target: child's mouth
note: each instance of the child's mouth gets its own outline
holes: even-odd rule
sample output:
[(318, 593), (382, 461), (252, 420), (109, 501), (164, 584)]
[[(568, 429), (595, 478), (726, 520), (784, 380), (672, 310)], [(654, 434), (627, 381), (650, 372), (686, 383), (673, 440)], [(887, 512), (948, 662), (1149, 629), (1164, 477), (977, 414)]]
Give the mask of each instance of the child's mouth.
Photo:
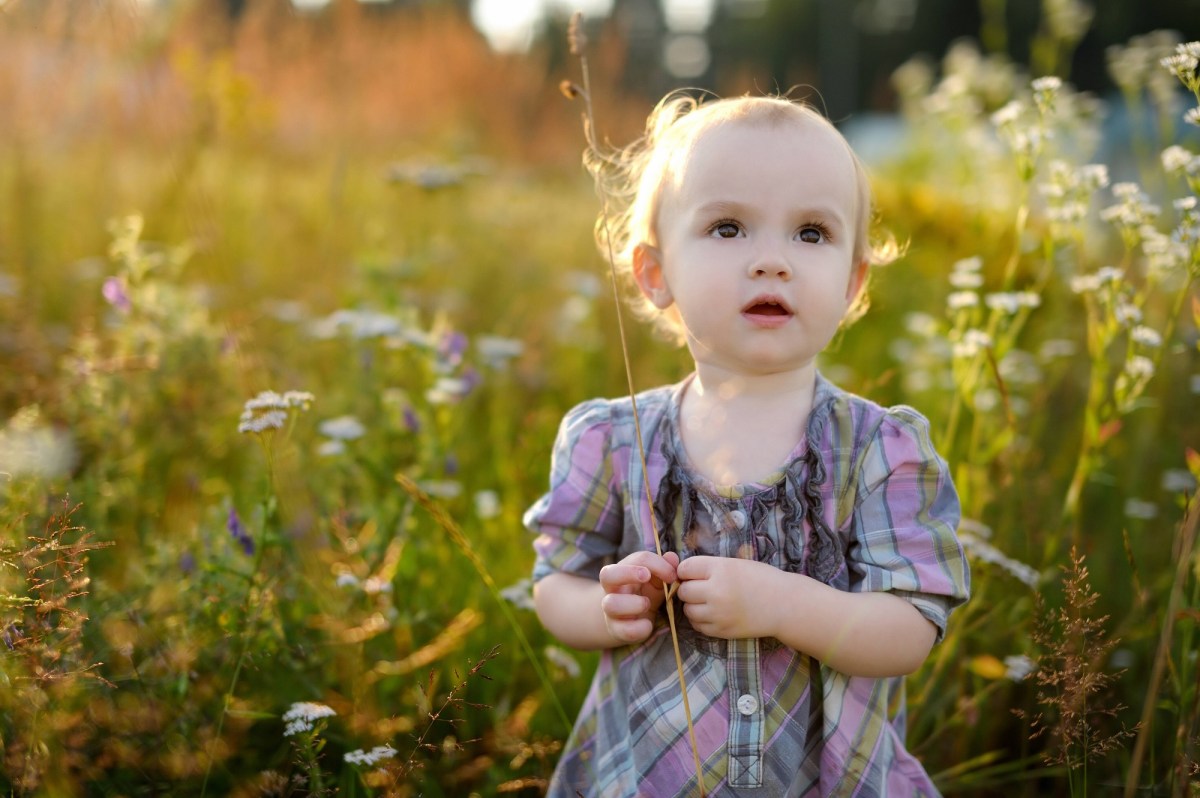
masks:
[(771, 303), (757, 303), (748, 307), (744, 312), (751, 315), (766, 316), (783, 316), (790, 315), (788, 311), (783, 307), (779, 305)]

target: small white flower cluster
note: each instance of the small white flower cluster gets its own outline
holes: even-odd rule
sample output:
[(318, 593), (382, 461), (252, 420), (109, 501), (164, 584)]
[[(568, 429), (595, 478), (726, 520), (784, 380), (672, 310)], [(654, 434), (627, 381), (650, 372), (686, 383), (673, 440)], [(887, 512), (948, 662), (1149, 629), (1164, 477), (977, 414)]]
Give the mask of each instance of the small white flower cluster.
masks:
[(997, 566), (1033, 589), (1038, 589), (1042, 576), (1033, 567), (1012, 558), (1002, 552), (987, 540), (991, 535), (991, 530), (985, 526), (965, 519), (959, 529), (959, 538), (965, 550), (979, 561)]
[(1139, 380), (1143, 380), (1152, 377), (1155, 371), (1155, 366), (1151, 359), (1141, 355), (1135, 355), (1127, 360), (1124, 367), (1124, 371), (1132, 378)]
[(581, 667), (574, 657), (565, 650), (557, 646), (550, 645), (545, 647), (544, 652), (546, 657), (550, 662), (564, 671), (572, 679), (578, 678), (581, 674)]
[(1161, 152), (1161, 162), (1165, 171), (1170, 174), (1183, 173), (1189, 175), (1200, 175), (1200, 155), (1196, 155), (1181, 145), (1171, 145)]
[(492, 368), (499, 369), (506, 365), (508, 361), (520, 356), (524, 351), (524, 343), (520, 340), (490, 335), (478, 336), (475, 343), (476, 349), (484, 362)]
[(1025, 655), (1011, 655), (1005, 657), (1003, 661), (1006, 668), (1005, 677), (1014, 682), (1022, 682), (1038, 669), (1036, 664), (1032, 659)]
[(284, 737), (293, 736), (301, 732), (313, 730), (315, 721), (325, 718), (331, 717), (337, 714), (332, 708), (322, 704), (311, 702), (294, 702), (281, 718), (287, 723), (284, 732)]
[(312, 393), (301, 391), (289, 391), (283, 394), (268, 390), (260, 393), (245, 403), (239, 422), (238, 433), (261, 433), (269, 430), (282, 429), (288, 418), (288, 414), (291, 409), (307, 410), (315, 399)]
[(518, 608), (533, 611), (535, 607), (532, 595), (532, 579), (524, 578), (515, 583), (498, 591), (501, 597)]
[(1199, 79), (1196, 72), (1198, 64), (1200, 64), (1200, 40), (1177, 45), (1174, 53), (1159, 60), (1160, 65), (1173, 74), (1186, 86), (1191, 90), (1195, 90), (1196, 83)]
[(1053, 109), (1054, 101), (1063, 85), (1062, 80), (1055, 76), (1043, 76), (1032, 81), (1031, 85), (1036, 106), (1042, 114), (1048, 113)]
[(411, 338), (416, 334), (398, 318), (390, 314), (375, 311), (352, 309), (340, 309), (321, 319), (313, 321), (308, 328), (309, 334), (315, 338), (325, 340), (336, 338), (343, 334), (349, 334), (353, 339), (388, 338), (396, 337)]
[(1099, 269), (1095, 273), (1071, 277), (1070, 286), (1073, 293), (1082, 294), (1096, 292), (1109, 285), (1117, 286), (1123, 281), (1123, 270), (1115, 267), (1107, 266)]
[(983, 264), (981, 257), (976, 256), (958, 260), (953, 264), (949, 281), (952, 287), (960, 289), (951, 293), (947, 298), (947, 308), (952, 312), (976, 307), (979, 303), (979, 295), (974, 291), (983, 285), (984, 280), (981, 272)]
[(499, 496), (497, 492), (493, 490), (482, 490), (476, 492), (473, 498), (476, 514), (481, 520), (489, 520), (498, 516), (501, 511), (501, 506)]
[(1151, 520), (1158, 516), (1158, 506), (1154, 503), (1136, 498), (1130, 498), (1125, 501), (1124, 512), (1127, 517), (1139, 520)]
[(470, 393), (473, 387), (469, 380), (459, 377), (442, 376), (437, 379), (432, 387), (426, 391), (425, 395), (428, 402), (435, 405), (439, 404), (443, 405), (456, 403)]
[(955, 358), (970, 358), (993, 345), (992, 337), (984, 331), (977, 329), (969, 329), (964, 332), (961, 340), (954, 344), (953, 353)]
[(348, 752), (344, 756), (344, 761), (349, 764), (372, 766), (385, 759), (393, 758), (398, 752), (389, 745), (375, 746), (369, 751), (364, 751), (360, 749)]
[(1115, 224), (1122, 229), (1126, 236), (1140, 239), (1143, 235), (1143, 228), (1148, 225), (1152, 226), (1161, 212), (1161, 207), (1150, 202), (1149, 197), (1137, 184), (1130, 182), (1120, 182), (1112, 186), (1112, 194), (1121, 201), (1104, 209), (1100, 213), (1101, 219)]
[(344, 415), (324, 420), (318, 424), (318, 431), (327, 438), (318, 448), (318, 454), (325, 456), (339, 455), (345, 451), (345, 442), (358, 439), (365, 434), (367, 428), (353, 415)]
[(1029, 291), (1021, 292), (1002, 292), (987, 294), (984, 299), (985, 303), (990, 309), (1011, 315), (1016, 313), (1023, 308), (1037, 308), (1041, 303), (1041, 298), (1037, 293)]
[(1038, 190), (1047, 200), (1046, 216), (1054, 225), (1054, 232), (1061, 238), (1065, 233), (1065, 226), (1077, 224), (1086, 217), (1091, 194), (1109, 184), (1109, 174), (1106, 166), (1102, 164), (1087, 164), (1077, 168), (1062, 160), (1056, 159), (1049, 163), (1049, 180), (1039, 185)]

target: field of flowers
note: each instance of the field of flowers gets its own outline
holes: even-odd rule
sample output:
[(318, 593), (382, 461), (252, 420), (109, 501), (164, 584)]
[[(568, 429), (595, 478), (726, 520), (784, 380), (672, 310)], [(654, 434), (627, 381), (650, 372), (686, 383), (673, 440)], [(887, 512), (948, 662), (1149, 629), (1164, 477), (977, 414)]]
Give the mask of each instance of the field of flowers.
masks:
[[(319, 21), (253, 1), (236, 27), (196, 5), (166, 17), (138, 16), (124, 4), (0, 4), (0, 610), (0, 790), (10, 795), (540, 795), (582, 696), (593, 659), (557, 646), (530, 611), (531, 542), (520, 515), (545, 488), (550, 445), (563, 411), (584, 398), (627, 391), (605, 268), (590, 240), (597, 203), (580, 165), (579, 111), (556, 91), (577, 66), (549, 56), (495, 57), (461, 18), (429, 11), (387, 16), (339, 2)], [(1200, 473), (1200, 108), (1197, 30), (1147, 35), (1109, 53), (1120, 98), (1086, 97), (1053, 71), (1079, 37), (1049, 16), (1047, 63), (1024, 68), (965, 43), (895, 74), (905, 125), (888, 157), (873, 164), (881, 225), (908, 245), (906, 257), (873, 275), (871, 311), (841, 336), (822, 364), (831, 379), (881, 403), (909, 402), (930, 417), (963, 499), (962, 539), (972, 555), (973, 597), (909, 687), (909, 743), (948, 795), (1187, 795), (1200, 780), (1200, 563), (1194, 495)], [(596, 35), (592, 53), (600, 129), (617, 142), (629, 139), (648, 110), (606, 80), (618, 52)], [(628, 330), (634, 380), (640, 389), (681, 378), (686, 356), (637, 328)]]

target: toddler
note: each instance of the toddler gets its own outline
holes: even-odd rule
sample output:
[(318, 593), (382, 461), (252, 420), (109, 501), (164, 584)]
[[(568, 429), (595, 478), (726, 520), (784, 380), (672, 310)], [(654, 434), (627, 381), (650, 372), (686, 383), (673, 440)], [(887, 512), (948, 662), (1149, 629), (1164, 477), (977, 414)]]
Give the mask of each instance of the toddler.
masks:
[[(542, 624), (568, 646), (604, 650), (590, 691), (550, 785), (551, 796), (691, 796), (700, 795), (664, 603), (664, 587), (677, 583), (676, 617), (705, 793), (714, 796), (937, 796), (922, 765), (904, 749), (903, 676), (918, 668), (944, 633), (949, 612), (967, 599), (970, 573), (956, 534), (960, 506), (945, 463), (931, 445), (927, 420), (908, 406), (885, 408), (839, 389), (820, 375), (815, 360), (862, 298), (870, 266), (894, 254), (869, 242), (870, 190), (863, 167), (839, 132), (815, 110), (784, 98), (743, 98), (704, 102), (678, 95), (666, 97), (650, 116), (645, 136), (614, 160), (626, 185), (601, 180), (619, 206), (611, 228), (615, 267), (637, 284), (641, 314), (688, 346), (696, 369), (680, 383), (642, 392), (635, 397), (647, 462), (639, 457), (631, 398), (586, 401), (566, 414), (554, 446), (550, 490), (526, 512), (525, 523), (536, 534), (535, 603)], [(663, 556), (657, 555), (651, 513), (655, 513)]]

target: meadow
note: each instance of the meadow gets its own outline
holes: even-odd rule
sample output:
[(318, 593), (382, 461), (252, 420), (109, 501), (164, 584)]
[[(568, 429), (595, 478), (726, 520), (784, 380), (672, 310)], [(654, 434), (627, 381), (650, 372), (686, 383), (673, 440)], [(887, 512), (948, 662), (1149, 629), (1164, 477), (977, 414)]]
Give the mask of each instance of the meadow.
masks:
[[(546, 488), (550, 447), (563, 412), (582, 399), (628, 391), (606, 268), (591, 239), (598, 203), (581, 164), (580, 108), (557, 90), (578, 68), (552, 47), (519, 57), (494, 55), (463, 18), (435, 9), (382, 16), (351, 2), (305, 17), (271, 1), (250, 2), (236, 27), (203, 3), (152, 16), (125, 4), (29, 3), (0, 1), (0, 759), (0, 789), (11, 795), (540, 795), (583, 696), (594, 658), (557, 646), (530, 611), (531, 538), (520, 516)], [(1109, 53), (1119, 98), (1078, 94), (1060, 69), (1078, 37), (1048, 3), (1041, 62), (1023, 67), (966, 42), (906, 65), (893, 77), (904, 123), (887, 155), (872, 162), (880, 227), (906, 245), (906, 256), (872, 275), (870, 311), (837, 339), (821, 367), (837, 383), (883, 404), (911, 403), (928, 416), (961, 495), (974, 594), (908, 687), (909, 744), (948, 796), (1187, 795), (1200, 783), (1200, 566), (1194, 495), (1200, 475), (1200, 130), (1197, 30), (1147, 35)], [(616, 143), (635, 136), (650, 104), (620, 93), (612, 32), (596, 29), (591, 54), (598, 127)], [(634, 324), (628, 330), (633, 380), (640, 389), (680, 379), (689, 367), (684, 354)]]

